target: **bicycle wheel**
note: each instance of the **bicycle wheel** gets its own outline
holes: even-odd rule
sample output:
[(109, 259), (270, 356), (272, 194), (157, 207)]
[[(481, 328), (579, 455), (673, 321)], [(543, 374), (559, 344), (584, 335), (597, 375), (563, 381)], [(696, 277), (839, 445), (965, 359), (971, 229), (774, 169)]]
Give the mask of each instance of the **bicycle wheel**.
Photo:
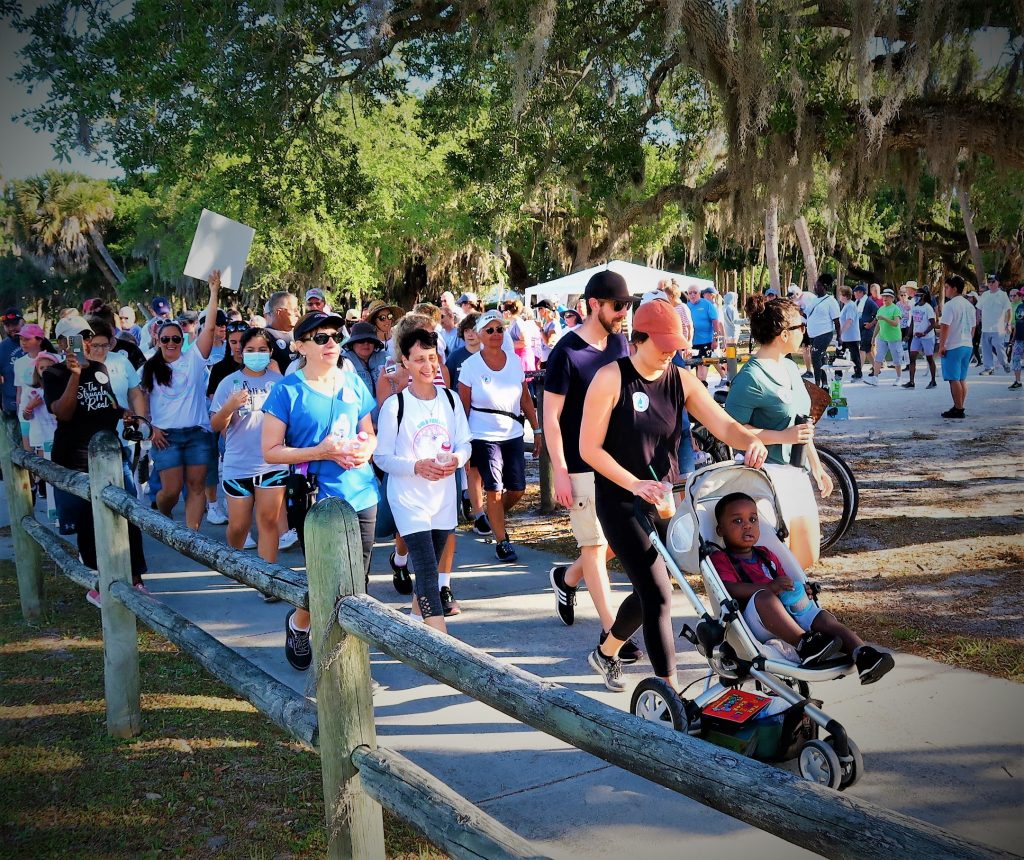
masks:
[(852, 523), (855, 500), (855, 486), (840, 459), (830, 452), (819, 447), (817, 450), (821, 464), (831, 477), (834, 488), (832, 493), (827, 497), (821, 495), (814, 480), (811, 482), (818, 508), (821, 534), (820, 550), (823, 554), (839, 541)]
[[(853, 502), (852, 511), (850, 515), (850, 526), (855, 520), (859, 510), (859, 486), (853, 471), (847, 462), (840, 455), (830, 448), (824, 447), (826, 455), (834, 459), (845, 472), (852, 488), (853, 496)], [(823, 447), (816, 444), (816, 449), (820, 451)]]

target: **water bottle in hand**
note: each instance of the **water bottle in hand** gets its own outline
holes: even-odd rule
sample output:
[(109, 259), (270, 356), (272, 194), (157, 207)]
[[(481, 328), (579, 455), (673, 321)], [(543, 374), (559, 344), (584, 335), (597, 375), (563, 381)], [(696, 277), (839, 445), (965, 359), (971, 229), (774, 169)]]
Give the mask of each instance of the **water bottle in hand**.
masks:
[(440, 447), (435, 457), (435, 461), (438, 466), (444, 467), (450, 464), (453, 459), (452, 447), (450, 443), (444, 442)]

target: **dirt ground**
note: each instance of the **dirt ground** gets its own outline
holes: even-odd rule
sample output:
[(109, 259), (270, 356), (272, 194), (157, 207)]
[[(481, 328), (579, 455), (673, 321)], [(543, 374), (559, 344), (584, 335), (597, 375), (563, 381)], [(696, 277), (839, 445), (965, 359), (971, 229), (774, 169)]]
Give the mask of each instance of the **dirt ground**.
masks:
[[(857, 475), (861, 500), (857, 520), (844, 538), (820, 562), (810, 575), (824, 587), (821, 602), (867, 639), (889, 647), (1024, 683), (1024, 496), (1020, 493), (1024, 468), (1018, 420), (979, 438), (951, 438), (939, 428), (934, 432), (926, 425), (901, 436), (883, 430), (830, 436), (828, 445), (846, 459)], [(570, 558), (576, 556), (567, 513), (541, 514), (536, 462), (528, 461), (529, 489), (510, 526), (514, 540)]]

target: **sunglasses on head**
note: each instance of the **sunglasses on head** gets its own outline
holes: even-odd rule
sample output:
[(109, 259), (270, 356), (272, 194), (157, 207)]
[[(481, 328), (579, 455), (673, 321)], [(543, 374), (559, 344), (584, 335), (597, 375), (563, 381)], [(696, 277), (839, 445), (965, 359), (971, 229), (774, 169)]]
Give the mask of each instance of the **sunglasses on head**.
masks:
[(321, 346), (326, 345), (330, 340), (339, 345), (344, 339), (344, 334), (337, 332), (333, 333), (319, 332), (309, 337), (300, 339), (305, 342), (311, 341), (317, 345)]
[(165, 336), (160, 336), (160, 344), (170, 344), (168, 343), (178, 344), (182, 343), (183, 339), (182, 335), (169, 335)]
[(244, 332), (249, 329), (249, 325), (242, 321), (234, 321), (227, 323), (226, 328), (227, 333), (235, 333)]

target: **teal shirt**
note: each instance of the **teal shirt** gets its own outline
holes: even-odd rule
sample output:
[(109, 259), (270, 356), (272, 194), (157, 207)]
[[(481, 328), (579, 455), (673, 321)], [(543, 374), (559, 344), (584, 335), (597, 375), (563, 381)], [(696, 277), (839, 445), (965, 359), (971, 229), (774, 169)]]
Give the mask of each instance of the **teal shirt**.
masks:
[[(752, 358), (732, 382), (725, 406), (727, 413), (738, 422), (762, 429), (781, 431), (793, 426), (796, 415), (809, 416), (811, 409), (811, 401), (797, 365), (786, 357), (778, 364)], [(792, 445), (768, 445), (768, 462), (789, 465)]]

